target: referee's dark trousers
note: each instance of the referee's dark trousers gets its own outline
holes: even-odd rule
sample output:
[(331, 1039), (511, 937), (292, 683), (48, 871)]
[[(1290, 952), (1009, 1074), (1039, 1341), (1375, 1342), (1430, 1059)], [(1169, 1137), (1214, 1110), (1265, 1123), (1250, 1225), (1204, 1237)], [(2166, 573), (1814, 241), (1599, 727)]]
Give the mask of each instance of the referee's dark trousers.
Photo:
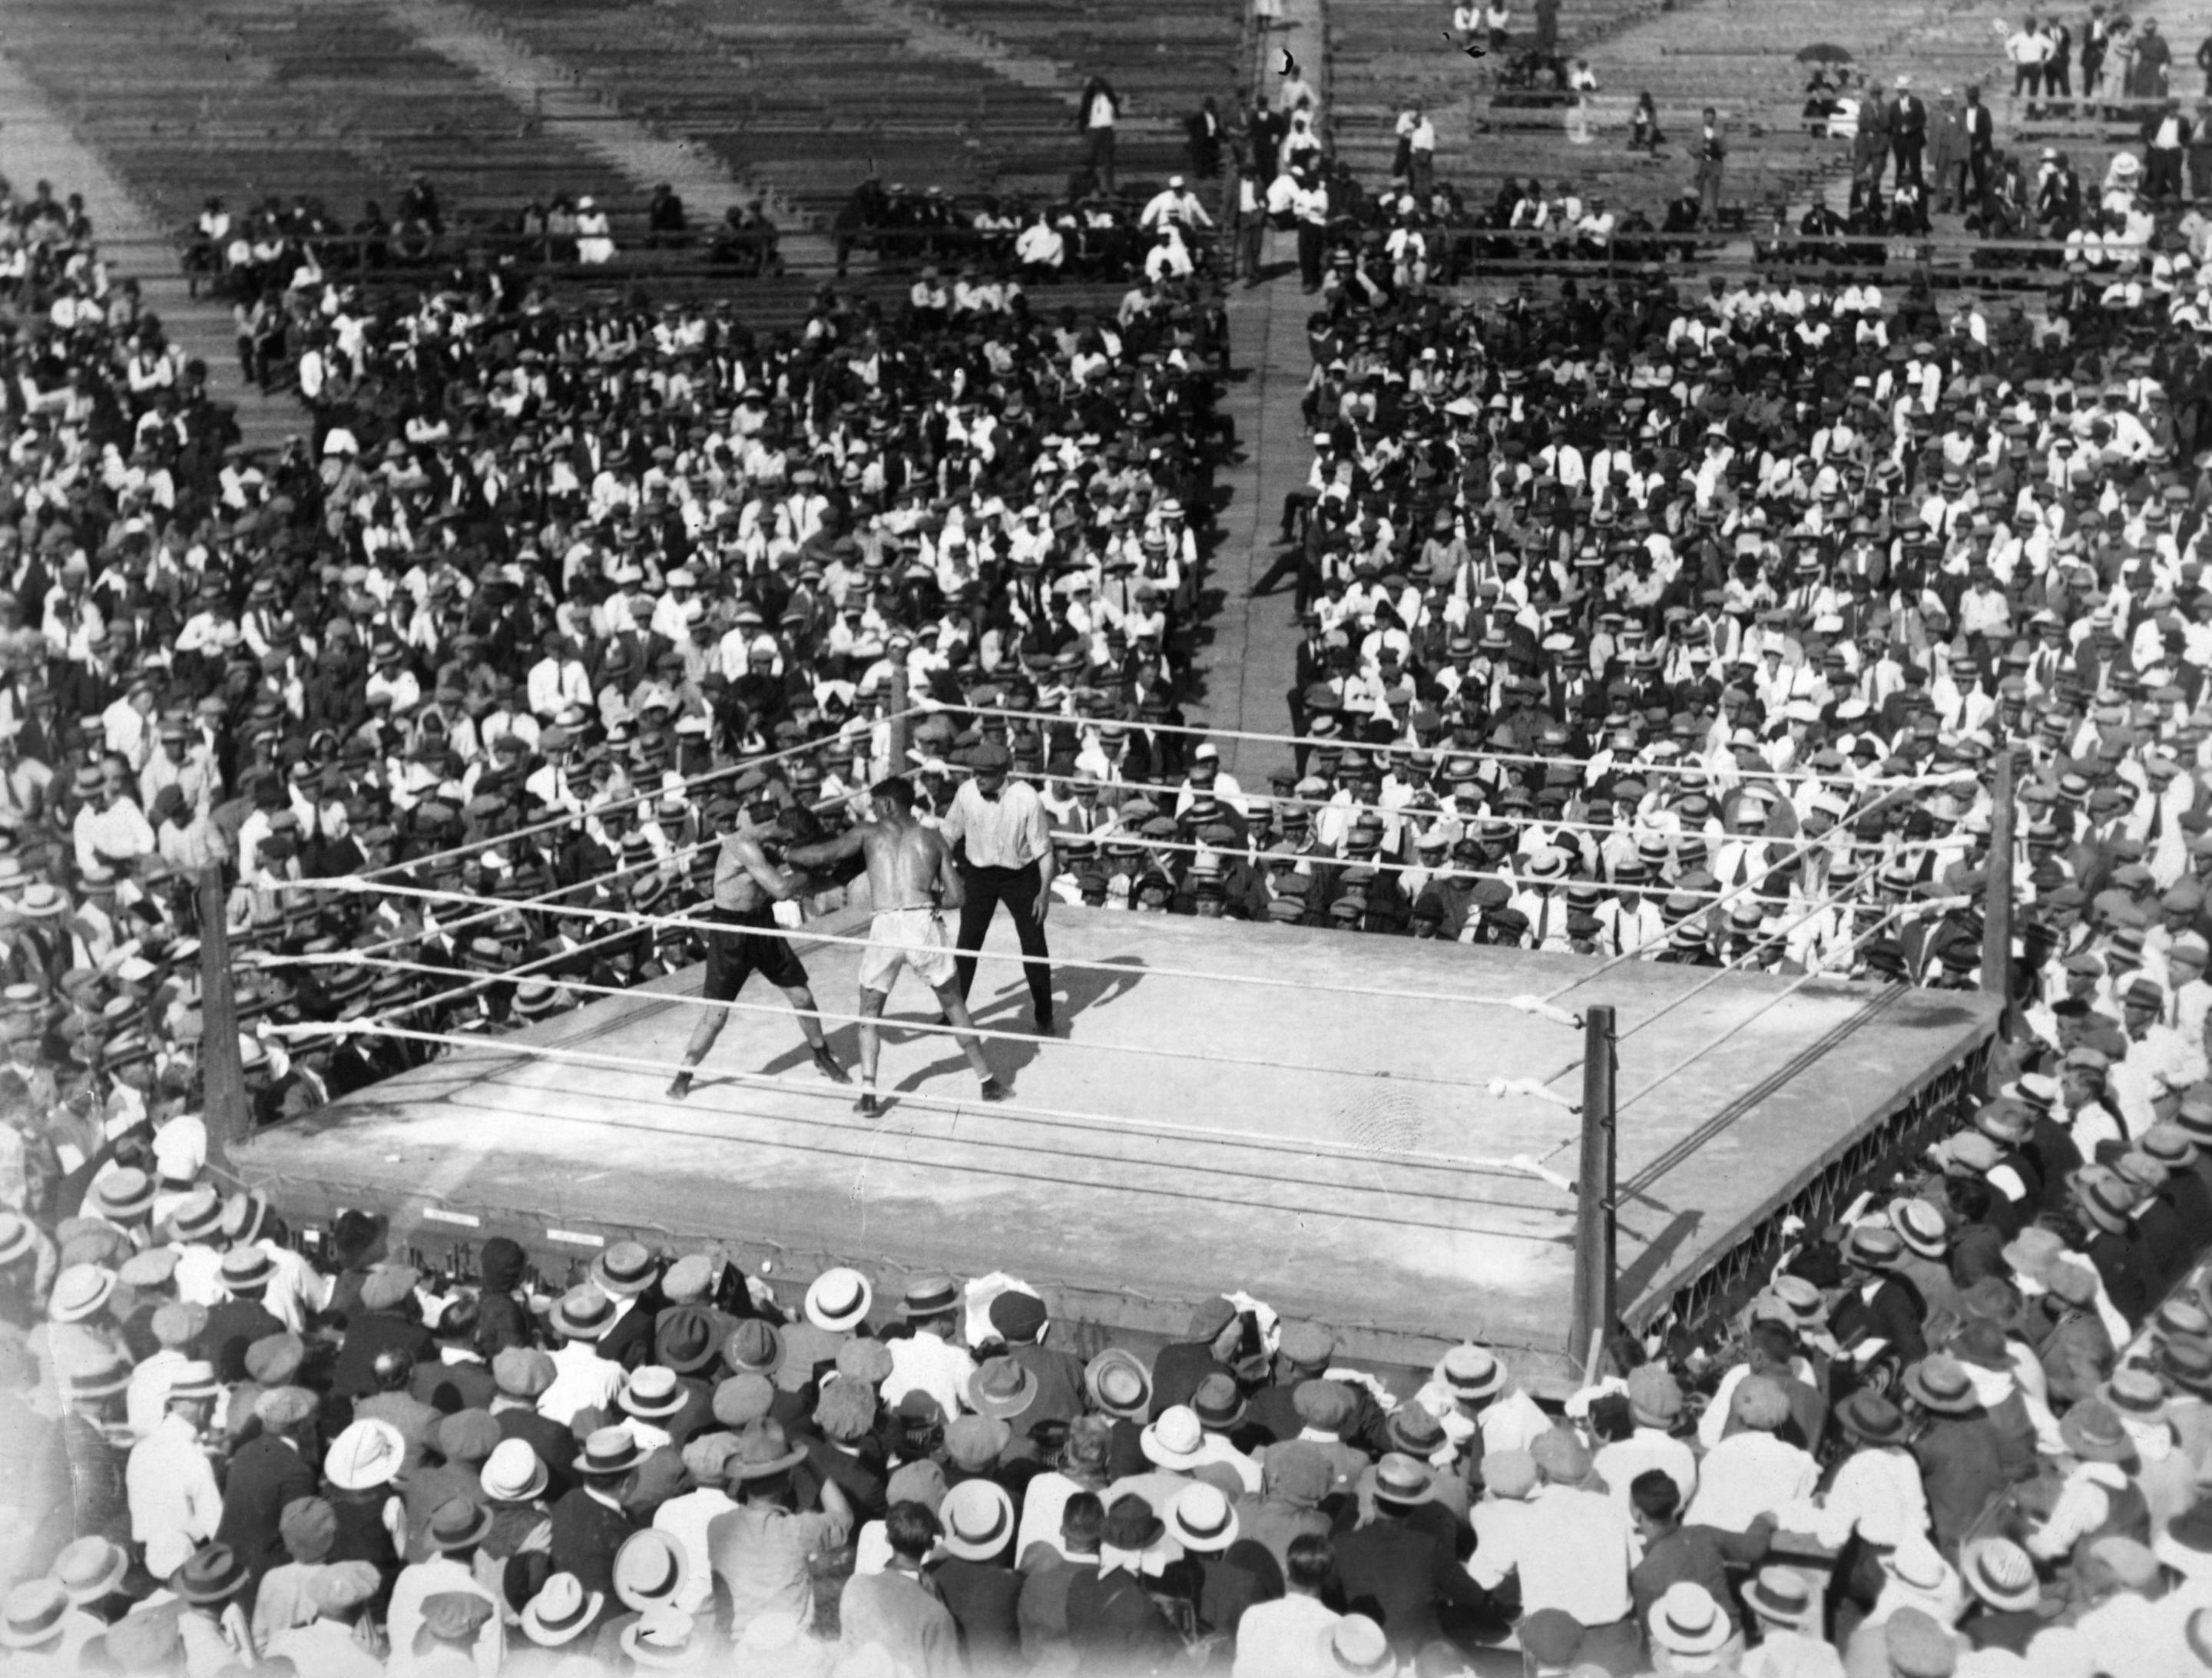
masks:
[(1024, 969), (1031, 994), (1035, 1016), (1040, 1024), (1052, 1022), (1054, 1009), (1045, 929), (1037, 915), (1037, 899), (1042, 885), (1042, 869), (1036, 861), (1018, 867), (984, 866), (968, 861), (963, 849), (958, 860), (966, 893), (957, 935), (957, 981), (963, 1000), (968, 996), (977, 965), (975, 951), (980, 950), (999, 905), (1005, 904), (1012, 918), (1024, 958)]

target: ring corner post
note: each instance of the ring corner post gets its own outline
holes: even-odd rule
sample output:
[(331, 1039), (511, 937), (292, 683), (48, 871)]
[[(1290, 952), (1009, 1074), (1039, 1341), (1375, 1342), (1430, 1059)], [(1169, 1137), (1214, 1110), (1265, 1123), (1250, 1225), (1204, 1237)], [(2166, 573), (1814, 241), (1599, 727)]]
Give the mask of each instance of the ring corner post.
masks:
[(230, 1164), (233, 1150), (247, 1140), (250, 1129), (226, 920), (225, 899), (220, 868), (210, 866), (201, 871), (197, 889), (201, 941), (203, 1037), (201, 1049), (204, 1116), (211, 1158), (224, 1166)]
[(1594, 1006), (1585, 1011), (1580, 1169), (1577, 1179), (1577, 1226), (1571, 1359), (1589, 1360), (1582, 1373), (1585, 1381), (1594, 1380), (1601, 1371), (1602, 1347), (1616, 1322), (1614, 1201), (1616, 1162), (1614, 1009), (1608, 1006)]

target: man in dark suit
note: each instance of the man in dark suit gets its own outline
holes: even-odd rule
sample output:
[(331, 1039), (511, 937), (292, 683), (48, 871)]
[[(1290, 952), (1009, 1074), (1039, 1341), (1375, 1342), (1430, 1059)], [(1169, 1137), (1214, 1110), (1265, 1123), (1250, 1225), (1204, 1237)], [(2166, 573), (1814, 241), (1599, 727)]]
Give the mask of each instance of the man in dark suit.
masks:
[(316, 1497), (320, 1480), (308, 1460), (319, 1408), (315, 1395), (300, 1387), (276, 1387), (263, 1393), (256, 1401), (254, 1413), (263, 1430), (233, 1456), (224, 1485), (223, 1506), (215, 1539), (233, 1547), (257, 1585), (262, 1576), (289, 1559), (280, 1532), (283, 1511), (292, 1500)]
[[(2043, 91), (2046, 98), (2055, 96), (2070, 99), (2072, 91), (2070, 83), (2074, 41), (2070, 29), (2056, 15), (2045, 26), (2044, 32), (2051, 46), (2043, 67)], [(2070, 114), (2070, 111), (2061, 109), (2052, 113), (2063, 117)]]
[(1923, 166), (1928, 129), (1928, 113), (1923, 100), (1911, 90), (1910, 76), (1901, 75), (1896, 79), (1897, 96), (1892, 111), (1890, 135), (1898, 183), (1901, 186), (1908, 181), (1925, 192)]
[(1937, 1353), (1908, 1368), (1905, 1380), (1907, 1414), (1923, 1419), (1924, 1424), (1911, 1448), (1925, 1486), (1931, 1523), (1938, 1547), (1951, 1552), (2009, 1483), (2003, 1467), (2002, 1441), (1965, 1370), (1949, 1354)]
[(1194, 1312), (1186, 1341), (1164, 1347), (1154, 1361), (1151, 1420), (1156, 1420), (1170, 1407), (1188, 1404), (1200, 1384), (1210, 1374), (1234, 1374), (1231, 1365), (1242, 1332), (1243, 1320), (1227, 1298), (1217, 1297), (1202, 1303)]
[(222, 1280), (232, 1297), (211, 1307), (198, 1343), (203, 1355), (214, 1365), (221, 1380), (237, 1381), (246, 1378), (246, 1353), (255, 1341), (284, 1332), (285, 1325), (266, 1310), (262, 1302), (267, 1286), (276, 1275), (276, 1262), (268, 1252), (257, 1245), (240, 1246), (224, 1256), (222, 1265)]
[(2162, 109), (2154, 112), (2141, 124), (2141, 136), (2145, 147), (2146, 169), (2144, 185), (2145, 196), (2154, 201), (2180, 197), (2183, 188), (2182, 168), (2194, 131), (2191, 119), (2182, 114), (2179, 99), (2169, 96)]
[(1973, 206), (1978, 208), (1986, 199), (1994, 149), (1994, 127), (1992, 113), (1982, 102), (1979, 86), (1970, 84), (1966, 90), (1966, 106), (1963, 119), (1967, 149), (1966, 161), (1972, 188)]
[(1030, 1373), (1036, 1382), (1036, 1396), (1023, 1416), (1030, 1427), (1042, 1420), (1071, 1422), (1085, 1412), (1084, 1359), (1069, 1351), (1043, 1344), (1050, 1323), (1042, 1299), (1025, 1292), (1009, 1291), (993, 1302), (989, 1312), (992, 1327), (1006, 1342), (1010, 1359)]
[(410, 1389), (414, 1397), (447, 1416), (468, 1409), (488, 1409), (498, 1391), (489, 1367), (473, 1349), (481, 1319), (477, 1298), (461, 1294), (449, 1303), (433, 1332), (439, 1348), (439, 1356), (418, 1365), (413, 1371)]
[(410, 1267), (386, 1265), (370, 1271), (360, 1284), (360, 1309), (352, 1314), (332, 1374), (332, 1394), (350, 1399), (364, 1398), (380, 1390), (374, 1371), (379, 1354), (390, 1349), (405, 1353), (411, 1365), (436, 1359), (435, 1342), (421, 1322), (413, 1292), (419, 1276)]
[(646, 1454), (626, 1428), (604, 1428), (595, 1432), (569, 1466), (580, 1482), (551, 1506), (550, 1558), (553, 1571), (574, 1574), (586, 1592), (604, 1592), (606, 1598), (596, 1626), (623, 1609), (613, 1590), (614, 1559), (635, 1528), (623, 1506)]
[(504, 1439), (520, 1439), (530, 1445), (550, 1477), (546, 1496), (557, 1501), (576, 1481), (570, 1464), (574, 1454), (574, 1439), (568, 1428), (535, 1410), (536, 1400), (552, 1385), (556, 1371), (550, 1357), (542, 1351), (511, 1346), (495, 1356), (492, 1370), (498, 1391), (489, 1407)]
[(1901, 1364), (1913, 1362), (1925, 1354), (1924, 1305), (1910, 1282), (1893, 1272), (1904, 1250), (1898, 1237), (1886, 1226), (1868, 1223), (1852, 1229), (1843, 1252), (1850, 1287), (1833, 1310), (1831, 1332), (1847, 1353), (1857, 1343), (1878, 1340), (1886, 1342), (1886, 1354)]
[[(1114, 1572), (1079, 1572), (1067, 1587), (1066, 1613), (1068, 1640), (1080, 1657), (1082, 1671), (1139, 1672), (1159, 1669), (1182, 1653), (1182, 1645), (1172, 1626), (1139, 1579), (1128, 1570), (1118, 1568)], [(1101, 1543), (1114, 1549), (1142, 1552), (1165, 1535), (1165, 1526), (1142, 1499), (1131, 1494), (1115, 1499), (1100, 1531)]]
[(608, 1248), (592, 1265), (592, 1282), (617, 1304), (617, 1320), (598, 1343), (599, 1355), (629, 1370), (653, 1359), (654, 1328), (659, 1312), (669, 1305), (661, 1287), (662, 1266), (641, 1243), (623, 1242)]
[(1381, 1625), (1394, 1650), (1407, 1659), (1441, 1635), (1439, 1606), (1449, 1600), (1473, 1608), (1487, 1604), (1490, 1596), (1458, 1563), (1452, 1545), (1427, 1523), (1408, 1518), (1432, 1496), (1432, 1475), (1428, 1465), (1404, 1454), (1386, 1455), (1375, 1470), (1375, 1521), (1340, 1536), (1336, 1540), (1338, 1588), (1347, 1612), (1366, 1614)]

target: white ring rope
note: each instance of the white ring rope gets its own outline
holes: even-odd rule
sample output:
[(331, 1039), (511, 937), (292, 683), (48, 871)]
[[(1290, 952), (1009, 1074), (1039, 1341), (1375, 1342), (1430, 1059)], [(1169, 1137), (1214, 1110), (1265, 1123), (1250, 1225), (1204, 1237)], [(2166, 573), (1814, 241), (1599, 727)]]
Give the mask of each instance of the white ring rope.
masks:
[[(1114, 718), (1101, 718), (998, 707), (943, 706), (932, 708), (965, 714), (1034, 720), (1094, 731), (1110, 726), (1139, 732), (1304, 746), (1313, 751), (1409, 752), (1424, 750), (1442, 756), (1472, 756), (1494, 762), (1545, 767), (1569, 767), (1587, 773), (1589, 760), (1568, 757), (1498, 751), (1480, 747), (1417, 747), (1393, 742), (1367, 742), (1346, 737), (1300, 736)], [(1704, 763), (1624, 763), (1620, 772), (1640, 776), (1648, 774), (1726, 775), (1774, 781), (1811, 780), (1856, 788), (1905, 789), (1977, 779), (1972, 769), (1910, 777), (1862, 778), (1842, 775), (1747, 769), (1734, 765), (1720, 771)]]
[[(1050, 956), (1036, 959), (1043, 964), (1121, 976), (1175, 977), (1295, 991), (1505, 1008), (1565, 1024), (1578, 1024), (1580, 1018), (1536, 995), (1492, 996), (1300, 981), (1272, 977)], [(896, 943), (772, 925), (738, 927), (680, 915), (653, 915), (611, 907), (548, 905), (534, 913), (622, 921), (648, 927), (674, 926), (726, 934), (732, 931), (864, 949), (894, 950), (907, 953), (943, 953), (1026, 964), (1033, 958), (1015, 951), (952, 951), (944, 945)], [(291, 882), (292, 886), (320, 891), (384, 893), (479, 907), (482, 900), (460, 893), (349, 875)]]

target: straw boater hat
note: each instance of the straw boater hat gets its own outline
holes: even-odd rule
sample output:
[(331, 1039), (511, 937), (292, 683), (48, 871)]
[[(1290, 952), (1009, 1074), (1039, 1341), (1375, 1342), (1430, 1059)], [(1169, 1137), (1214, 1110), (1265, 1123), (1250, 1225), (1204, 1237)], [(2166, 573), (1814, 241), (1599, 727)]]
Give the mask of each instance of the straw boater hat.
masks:
[(1996, 1612), (2020, 1612), (2035, 1608), (2041, 1599), (2040, 1586), (2032, 1559), (2018, 1544), (1999, 1536), (1969, 1543), (1960, 1558), (1960, 1576), (1972, 1594)]
[(808, 1286), (804, 1305), (805, 1316), (817, 1328), (833, 1333), (854, 1330), (864, 1323), (873, 1304), (873, 1289), (866, 1276), (856, 1269), (839, 1266), (823, 1273)]
[(957, 1558), (979, 1562), (990, 1560), (1006, 1549), (1014, 1536), (1016, 1520), (1012, 1499), (1006, 1489), (989, 1479), (965, 1480), (950, 1490), (938, 1510), (944, 1529), (941, 1541), (945, 1550)]
[(521, 1613), (521, 1622), (526, 1634), (532, 1644), (541, 1647), (560, 1647), (572, 1642), (598, 1620), (605, 1599), (603, 1593), (586, 1591), (574, 1574), (563, 1572), (552, 1575)]
[(690, 1560), (683, 1545), (664, 1530), (649, 1528), (634, 1531), (624, 1540), (616, 1555), (611, 1573), (612, 1590), (619, 1602), (637, 1614), (647, 1614), (674, 1604), (690, 1581)]
[(1730, 1621), (1706, 1588), (1691, 1582), (1679, 1582), (1669, 1586), (1649, 1612), (1648, 1623), (1652, 1643), (1675, 1657), (1696, 1660), (1713, 1654), (1727, 1643), (1732, 1633)]

